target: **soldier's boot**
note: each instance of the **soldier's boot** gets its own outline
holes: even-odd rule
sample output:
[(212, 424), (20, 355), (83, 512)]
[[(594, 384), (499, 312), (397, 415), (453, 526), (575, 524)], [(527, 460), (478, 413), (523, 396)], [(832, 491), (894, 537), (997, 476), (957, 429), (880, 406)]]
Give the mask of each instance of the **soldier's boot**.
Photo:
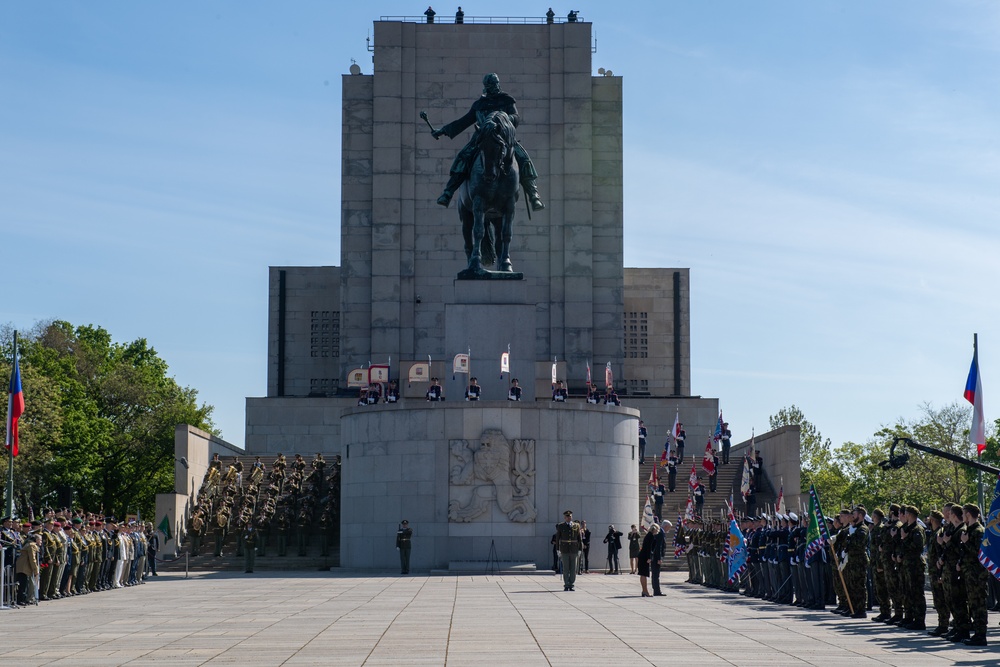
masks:
[(968, 630), (958, 630), (950, 637), (946, 637), (951, 641), (957, 643), (961, 643), (970, 638)]
[(528, 199), (530, 206), (533, 211), (539, 211), (545, 209), (544, 203), (540, 200), (535, 179), (530, 179), (526, 178), (522, 180), (522, 186)]
[(940, 625), (926, 633), (930, 636), (938, 637), (947, 634), (948, 630), (947, 626), (940, 626)]
[(914, 630), (925, 630), (926, 628), (925, 621), (920, 619), (913, 619), (911, 622), (903, 626), (905, 629)]
[(903, 614), (897, 613), (886, 621), (887, 624), (895, 625), (899, 625), (903, 620)]
[(986, 646), (987, 642), (986, 633), (976, 633), (969, 638), (962, 641), (964, 644), (970, 646)]
[(454, 194), (465, 179), (465, 174), (460, 172), (452, 172), (443, 192), (437, 200), (437, 204), (447, 207), (449, 206)]
[(880, 612), (880, 614), (871, 619), (875, 622), (883, 622), (892, 617), (885, 612)]

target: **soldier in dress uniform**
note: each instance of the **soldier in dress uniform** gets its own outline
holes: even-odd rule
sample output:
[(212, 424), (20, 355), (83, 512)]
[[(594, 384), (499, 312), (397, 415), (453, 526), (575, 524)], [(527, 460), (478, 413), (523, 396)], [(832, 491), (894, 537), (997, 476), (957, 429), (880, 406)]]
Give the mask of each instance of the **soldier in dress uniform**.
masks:
[(401, 575), (409, 574), (413, 532), (409, 525), (409, 521), (405, 519), (400, 522), (396, 536), (396, 547), (399, 553), (401, 570)]
[(201, 509), (197, 508), (192, 514), (190, 522), (190, 528), (191, 546), (190, 553), (191, 557), (195, 557), (199, 556), (200, 549), (203, 532), (205, 525)]
[(466, 389), (465, 396), (466, 401), (476, 401), (480, 400), (482, 389), (478, 382), (476, 377), (470, 377), (470, 383)]
[(253, 573), (256, 554), (257, 532), (253, 520), (247, 522), (246, 526), (241, 536), (241, 540), (243, 544), (244, 563), (245, 567), (245, 573)]
[(583, 549), (583, 537), (580, 524), (573, 520), (573, 512), (567, 509), (564, 513), (564, 522), (557, 524), (557, 545), (561, 556), (564, 584), (564, 591), (574, 591), (577, 573), (579, 557)]

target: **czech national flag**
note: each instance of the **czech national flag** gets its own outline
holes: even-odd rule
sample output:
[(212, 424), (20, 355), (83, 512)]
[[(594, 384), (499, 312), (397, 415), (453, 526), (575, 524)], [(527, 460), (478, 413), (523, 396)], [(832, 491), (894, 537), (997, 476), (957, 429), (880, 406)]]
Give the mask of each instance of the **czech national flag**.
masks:
[(973, 359), (964, 393), (964, 397), (974, 406), (972, 423), (970, 431), (970, 443), (975, 445), (977, 449), (977, 455), (981, 455), (986, 448), (985, 427), (985, 421), (983, 407), (983, 392), (978, 363), (978, 351), (975, 350)]
[(6, 445), (11, 452), (12, 456), (18, 456), (18, 425), (19, 419), (24, 410), (25, 405), (22, 390), (17, 353), (15, 349), (14, 364), (9, 386), (8, 415), (7, 424)]

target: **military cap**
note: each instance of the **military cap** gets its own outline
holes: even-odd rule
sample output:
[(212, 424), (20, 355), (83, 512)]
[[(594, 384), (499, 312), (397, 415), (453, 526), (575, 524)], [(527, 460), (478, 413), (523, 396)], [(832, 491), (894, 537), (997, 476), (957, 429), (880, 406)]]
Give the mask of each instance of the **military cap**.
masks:
[(83, 523), (83, 522), (80, 518), (76, 517), (72, 519), (72, 523), (75, 525), (79, 525)]
[(876, 508), (872, 510), (872, 514), (875, 515), (880, 516), (878, 517), (883, 518), (885, 517), (885, 513), (884, 512), (881, 508), (877, 507)]
[(893, 503), (889, 505), (889, 510), (890, 514), (897, 514), (899, 513), (901, 508), (898, 504)]
[(565, 516), (570, 516), (574, 513), (570, 510), (566, 510), (563, 514)]
[(6, 516), (1, 519), (0, 518), (0, 522), (5, 522), (10, 521), (13, 519), (9, 516)]
[(839, 514), (841, 515), (848, 514), (852, 514), (852, 510), (847, 508), (844, 508), (840, 510)]
[(788, 518), (791, 522), (796, 523), (799, 521), (799, 517), (793, 512), (788, 513)]
[(929, 514), (929, 516), (938, 520), (941, 521), (943, 520), (943, 513), (938, 510), (932, 510)]
[(34, 520), (29, 524), (33, 527), (39, 527), (42, 525), (42, 521)]
[(27, 522), (23, 522), (25, 523), (21, 524), (23, 528), (29, 528), (31, 527), (31, 523)]

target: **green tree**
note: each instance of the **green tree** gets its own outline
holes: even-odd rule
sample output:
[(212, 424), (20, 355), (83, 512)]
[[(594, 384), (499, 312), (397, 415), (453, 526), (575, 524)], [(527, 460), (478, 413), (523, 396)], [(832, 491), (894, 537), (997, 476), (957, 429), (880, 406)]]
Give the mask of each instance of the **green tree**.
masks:
[[(168, 365), (143, 338), (127, 343), (115, 343), (108, 331), (91, 325), (75, 327), (63, 320), (38, 324), (21, 342), (21, 371), (27, 406), (21, 423), (22, 448), (15, 462), (15, 497), (22, 509), (51, 504), (72, 494), (74, 503), (87, 509), (120, 515), (129, 511), (152, 515), (156, 493), (169, 492), (173, 486), (173, 441), (175, 425), (184, 422), (215, 433), (211, 418), (212, 406), (197, 403), (197, 391), (179, 385), (168, 374)], [(5, 347), (0, 373), (10, 377), (10, 335), (3, 335)]]
[(781, 408), (778, 413), (768, 418), (771, 430), (791, 425), (800, 426), (800, 439), (801, 491), (806, 494), (810, 487), (814, 485), (825, 505), (840, 503), (849, 483), (842, 469), (834, 464), (832, 443), (828, 438), (824, 438), (818, 428), (806, 419), (803, 411), (794, 404), (788, 407)]

